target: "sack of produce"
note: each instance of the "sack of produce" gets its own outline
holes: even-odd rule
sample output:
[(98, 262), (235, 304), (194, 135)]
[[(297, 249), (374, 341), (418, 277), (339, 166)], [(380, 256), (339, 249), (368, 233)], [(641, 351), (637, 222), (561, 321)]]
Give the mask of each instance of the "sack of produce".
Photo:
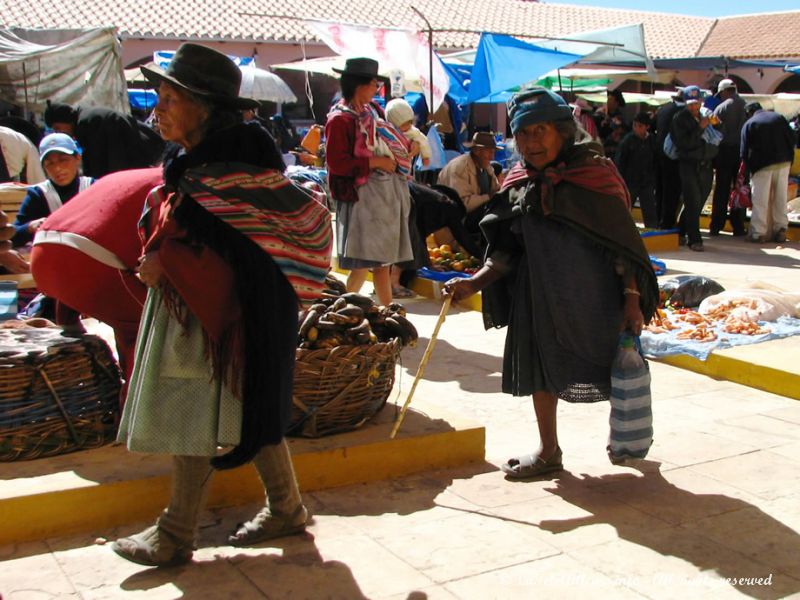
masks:
[(675, 307), (695, 308), (706, 298), (724, 291), (723, 287), (714, 280), (699, 275), (680, 275), (659, 284), (660, 294), (662, 302), (667, 303)]
[(719, 313), (724, 310), (727, 316), (733, 317), (745, 322), (774, 321), (783, 316), (790, 317), (800, 317), (800, 294), (787, 292), (768, 284), (756, 282), (747, 287), (722, 292), (704, 299), (697, 311), (704, 315)]

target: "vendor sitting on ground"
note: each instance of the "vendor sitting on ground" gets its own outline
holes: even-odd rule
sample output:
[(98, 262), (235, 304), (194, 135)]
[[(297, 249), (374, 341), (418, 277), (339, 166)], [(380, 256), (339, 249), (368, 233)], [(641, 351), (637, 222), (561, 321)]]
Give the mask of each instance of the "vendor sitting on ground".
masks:
[(30, 243), (46, 217), (56, 210), (80, 192), (88, 188), (95, 180), (80, 175), (81, 161), (80, 151), (76, 143), (70, 136), (60, 133), (54, 133), (43, 138), (39, 146), (39, 156), (47, 177), (45, 181), (29, 188), (17, 214), (14, 225), (16, 232), (11, 240), (15, 248)]

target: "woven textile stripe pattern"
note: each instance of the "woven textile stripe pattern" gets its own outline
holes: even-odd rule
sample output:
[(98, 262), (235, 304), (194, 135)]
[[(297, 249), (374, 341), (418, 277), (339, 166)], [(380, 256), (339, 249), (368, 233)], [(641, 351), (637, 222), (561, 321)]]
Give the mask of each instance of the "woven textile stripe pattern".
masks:
[(653, 427), (650, 385), (651, 380), (648, 367), (645, 363), (639, 371), (624, 373), (612, 371), (610, 401), (611, 405), (610, 424), (609, 453), (614, 458), (645, 458), (653, 442)]
[(324, 288), (324, 279), (329, 269), (333, 237), (329, 210), (275, 169), (252, 173), (243, 171), (214, 176), (193, 172), (187, 173), (187, 191), (201, 206), (251, 239), (271, 255), (294, 288), (301, 302), (310, 302), (318, 298)]

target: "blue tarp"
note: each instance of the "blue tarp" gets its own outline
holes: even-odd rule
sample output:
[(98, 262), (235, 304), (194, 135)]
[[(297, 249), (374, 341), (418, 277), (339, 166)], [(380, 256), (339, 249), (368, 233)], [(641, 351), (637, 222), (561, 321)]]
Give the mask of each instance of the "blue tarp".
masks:
[(134, 109), (149, 111), (154, 108), (158, 100), (157, 92), (155, 90), (145, 89), (128, 89), (128, 95), (130, 106)]
[(576, 54), (564, 53), (539, 47), (506, 35), (482, 33), (471, 73), (467, 98), (467, 102), (481, 101), (494, 94), (500, 94), (512, 88), (538, 79), (547, 73), (578, 61), (583, 56)]

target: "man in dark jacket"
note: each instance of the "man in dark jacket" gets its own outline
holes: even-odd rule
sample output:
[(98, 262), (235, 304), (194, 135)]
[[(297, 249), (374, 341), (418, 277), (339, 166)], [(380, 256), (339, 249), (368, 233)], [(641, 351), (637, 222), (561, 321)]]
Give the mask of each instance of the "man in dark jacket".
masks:
[(153, 166), (159, 162), (164, 148), (164, 142), (157, 133), (131, 116), (103, 107), (80, 108), (60, 103), (48, 103), (44, 116), (46, 125), (57, 132), (68, 134), (77, 140), (83, 151), (83, 171), (86, 176), (99, 178), (109, 173), (123, 170)]
[(683, 93), (680, 89), (672, 98), (671, 102), (661, 106), (656, 113), (656, 149), (658, 153), (658, 179), (656, 193), (656, 202), (659, 218), (659, 228), (664, 229), (670, 229), (675, 226), (681, 190), (679, 167), (678, 161), (671, 159), (664, 154), (663, 148), (665, 139), (669, 133), (672, 120), (677, 112), (684, 108)]
[(659, 228), (659, 219), (655, 199), (656, 167), (657, 154), (654, 137), (649, 131), (651, 120), (649, 113), (641, 112), (634, 118), (632, 131), (625, 135), (618, 147), (615, 158), (615, 162), (628, 187), (632, 202), (638, 200), (642, 212), (645, 228)]
[(716, 179), (712, 208), (712, 214), (709, 232), (711, 236), (716, 236), (725, 226), (726, 217), (729, 218), (735, 236), (745, 236), (744, 219), (745, 209), (731, 209), (728, 215), (729, 197), (737, 174), (740, 160), (739, 151), (742, 127), (745, 121), (745, 101), (738, 95), (736, 84), (730, 79), (724, 79), (719, 82), (717, 95), (722, 102), (713, 111), (714, 120), (720, 121), (717, 127), (723, 135), (719, 148), (719, 153), (714, 160)]
[(795, 138), (788, 121), (781, 115), (772, 111), (763, 110), (759, 103), (754, 103), (748, 106), (749, 119), (744, 124), (741, 135), (741, 157), (751, 175), (752, 199), (752, 208), (749, 241), (761, 243), (768, 241), (785, 242), (788, 225), (787, 209), (787, 191), (789, 170), (794, 156)]
[(670, 129), (670, 134), (678, 154), (678, 158), (682, 192), (684, 205), (679, 220), (679, 231), (680, 241), (687, 243), (692, 251), (703, 251), (703, 244), (699, 229), (699, 219), (702, 208), (711, 190), (713, 175), (711, 161), (718, 151), (717, 147), (706, 142), (703, 138), (703, 133), (709, 122), (709, 118), (699, 116), (704, 93), (696, 86), (689, 86), (682, 90), (686, 106), (674, 116)]

